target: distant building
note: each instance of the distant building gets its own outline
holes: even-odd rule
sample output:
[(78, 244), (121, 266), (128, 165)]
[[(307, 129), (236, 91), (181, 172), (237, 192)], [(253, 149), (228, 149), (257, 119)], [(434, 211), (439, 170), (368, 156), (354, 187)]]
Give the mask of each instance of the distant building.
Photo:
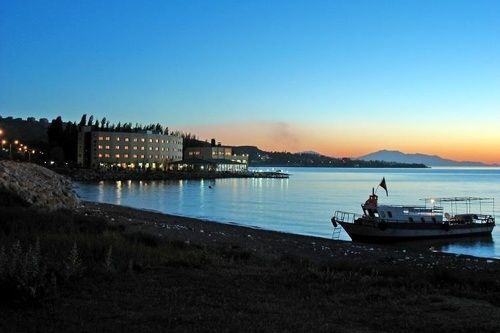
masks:
[(79, 132), (78, 137), (78, 144), (77, 161), (78, 165), (89, 168), (112, 167), (133, 168), (167, 169), (168, 164), (182, 159), (183, 139), (180, 137), (147, 131), (134, 133), (122, 132), (93, 131), (91, 126), (83, 126)]
[(184, 161), (193, 161), (193, 159), (201, 160), (206, 162), (210, 162), (216, 165), (215, 171), (243, 171), (248, 169), (248, 155), (238, 155), (233, 153), (233, 148), (229, 146), (223, 146), (219, 144), (215, 145), (215, 140), (212, 140), (211, 146), (193, 147), (186, 148), (184, 152)]
[(27, 121), (30, 122), (35, 122), (36, 120), (36, 118), (32, 117), (27, 117)]

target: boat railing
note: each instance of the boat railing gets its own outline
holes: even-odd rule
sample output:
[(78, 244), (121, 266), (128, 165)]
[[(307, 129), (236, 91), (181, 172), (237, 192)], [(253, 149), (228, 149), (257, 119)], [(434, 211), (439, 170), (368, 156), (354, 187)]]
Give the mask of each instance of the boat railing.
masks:
[(457, 214), (455, 215), (450, 217), (448, 220), (453, 223), (474, 223), (483, 224), (487, 223), (492, 224), (490, 223), (495, 223), (495, 219), (492, 215), (482, 214)]
[(362, 216), (362, 215), (354, 213), (342, 211), (335, 211), (334, 216), (335, 220), (339, 222), (352, 223), (359, 218), (363, 217)]

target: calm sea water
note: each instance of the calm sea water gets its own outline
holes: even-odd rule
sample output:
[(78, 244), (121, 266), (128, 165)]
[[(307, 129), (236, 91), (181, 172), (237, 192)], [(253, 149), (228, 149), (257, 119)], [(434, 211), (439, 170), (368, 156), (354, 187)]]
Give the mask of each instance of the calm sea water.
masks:
[[(379, 203), (398, 204), (423, 204), (419, 199), (429, 197), (471, 196), (492, 197), (500, 207), (500, 168), (448, 168), (414, 169), (290, 168), (283, 170), (291, 174), (290, 179), (229, 179), (205, 180), (101, 182), (97, 184), (80, 183), (76, 185), (76, 190), (82, 199), (159, 211), (167, 213), (237, 224), (272, 230), (330, 238), (332, 231), (330, 219), (335, 209), (360, 213), (360, 204), (366, 200), (372, 188), (378, 185), (382, 177), (386, 178), (389, 194), (387, 198), (383, 189), (379, 189)], [(500, 258), (500, 227), (496, 227), (491, 237), (487, 237), (446, 241), (435, 241), (418, 244), (439, 251), (495, 258)], [(493, 213), (492, 207), (482, 207), (483, 212)], [(339, 238), (349, 240), (349, 236), (343, 232)], [(494, 213), (498, 218), (498, 209)]]

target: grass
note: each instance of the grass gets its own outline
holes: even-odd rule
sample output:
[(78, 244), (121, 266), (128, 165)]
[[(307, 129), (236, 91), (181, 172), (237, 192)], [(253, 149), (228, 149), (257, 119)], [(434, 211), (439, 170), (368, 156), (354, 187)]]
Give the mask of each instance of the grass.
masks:
[(1, 208), (0, 239), (0, 331), (32, 330), (36, 327), (52, 331), (160, 331), (169, 330), (192, 331), (406, 331), (446, 331), (460, 332), (473, 331), (496, 332), (500, 330), (500, 284), (495, 271), (478, 273), (463, 269), (419, 269), (408, 264), (395, 266), (389, 263), (367, 264), (342, 257), (320, 265), (300, 256), (283, 255), (280, 259), (269, 259), (244, 249), (237, 244), (191, 244), (182, 240), (166, 241), (141, 233), (131, 233), (123, 226), (109, 226), (105, 220), (64, 211), (45, 213), (27, 209)]

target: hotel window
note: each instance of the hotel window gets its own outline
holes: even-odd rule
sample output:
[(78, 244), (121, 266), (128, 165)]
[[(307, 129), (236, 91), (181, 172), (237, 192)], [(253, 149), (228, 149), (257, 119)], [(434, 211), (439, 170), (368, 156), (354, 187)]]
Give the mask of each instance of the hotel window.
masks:
[(111, 146), (107, 145), (106, 144), (105, 149), (109, 150), (111, 148), (109, 147)]
[(118, 146), (115, 146), (115, 149), (118, 150), (120, 149), (120, 146), (116, 145)]
[(98, 149), (103, 149), (103, 146), (102, 145), (98, 145)]
[(155, 147), (155, 151), (158, 151), (159, 149), (159, 147)]
[(120, 137), (116, 137), (116, 141), (120, 141)]
[(145, 147), (143, 146), (141, 146), (141, 150), (145, 150)]
[(160, 141), (157, 139), (155, 139), (155, 143), (158, 143)]
[(152, 151), (153, 147), (149, 147), (149, 150)]
[(103, 141), (104, 138), (101, 136), (99, 136), (98, 139), (99, 141)]
[(125, 155), (122, 157), (127, 158), (130, 156), (128, 154), (123, 154)]
[(149, 159), (152, 159), (154, 157), (151, 155), (149, 155)]
[(169, 142), (169, 140), (166, 140), (167, 145)]
[(141, 142), (145, 142), (145, 139), (143, 138), (141, 138)]
[(109, 158), (111, 156), (109, 154), (105, 154), (104, 156), (105, 158)]
[(158, 155), (155, 155), (155, 159), (158, 159)]
[(133, 138), (133, 142), (137, 142), (139, 140), (137, 138)]
[(142, 160), (143, 159), (145, 158), (145, 155), (140, 155)]
[(125, 140), (125, 142), (129, 142), (129, 138), (127, 137), (123, 140)]
[(108, 136), (109, 137), (105, 137), (106, 142), (107, 141), (110, 141), (110, 137)]
[(163, 147), (162, 146), (161, 151), (165, 151), (165, 148)]
[(115, 158), (120, 158), (120, 154), (115, 154)]
[(149, 141), (151, 143), (154, 141), (150, 138)]
[(162, 144), (165, 143), (165, 140), (162, 139), (161, 142)]
[(133, 157), (133, 158), (137, 158), (138, 155), (134, 154)]
[(98, 157), (101, 158), (104, 156), (102, 154), (98, 154)]
[(137, 146), (133, 146), (133, 150), (137, 150), (139, 148)]
[(129, 149), (129, 146), (124, 146), (124, 149), (127, 150)]

